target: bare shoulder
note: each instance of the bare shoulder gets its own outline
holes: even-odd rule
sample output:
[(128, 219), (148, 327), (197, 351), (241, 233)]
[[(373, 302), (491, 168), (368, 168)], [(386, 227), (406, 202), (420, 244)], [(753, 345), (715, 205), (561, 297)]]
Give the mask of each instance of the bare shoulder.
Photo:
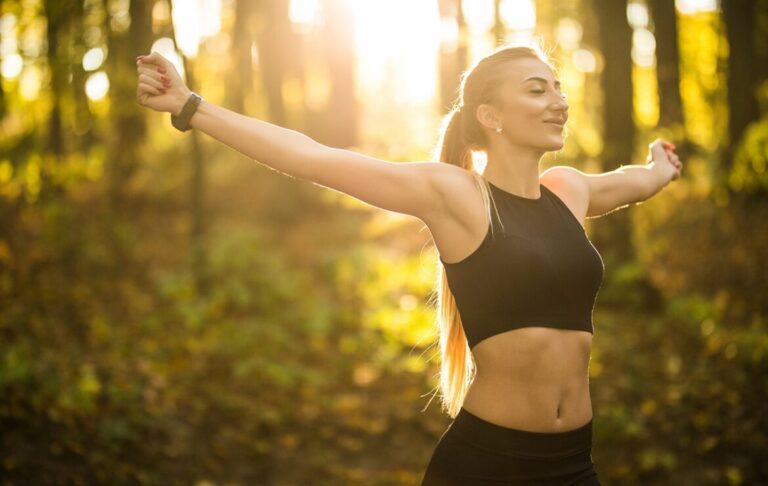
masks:
[(584, 173), (573, 167), (567, 166), (555, 166), (546, 170), (540, 174), (540, 179), (541, 183), (558, 196), (568, 207), (583, 227), (589, 205), (590, 193), (589, 183)]
[(439, 163), (432, 180), (436, 192), (442, 200), (443, 211), (438, 217), (436, 223), (444, 223), (447, 218), (466, 227), (473, 226), (470, 222), (476, 220), (476, 213), (473, 209), (478, 203), (482, 209), (482, 200), (474, 176), (467, 170), (451, 164)]
[(427, 225), (441, 258), (448, 262), (453, 262), (461, 260), (471, 253), (478, 246), (485, 236), (488, 222), (485, 215), (482, 195), (477, 185), (475, 176), (467, 170), (457, 166), (441, 163), (430, 179), (434, 187), (434, 191), (441, 200), (441, 211), (434, 213), (429, 219), (424, 221)]

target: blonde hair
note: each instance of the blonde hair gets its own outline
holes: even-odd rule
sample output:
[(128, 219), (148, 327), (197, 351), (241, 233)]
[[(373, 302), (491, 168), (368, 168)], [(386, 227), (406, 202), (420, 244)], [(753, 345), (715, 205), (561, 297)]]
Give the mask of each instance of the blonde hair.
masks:
[[(462, 74), (459, 95), (451, 110), (444, 118), (436, 153), (439, 161), (464, 168), (473, 176), (482, 196), (492, 235), (495, 226), (491, 223), (491, 201), (498, 219), (498, 212), (488, 183), (477, 169), (473, 151), (487, 151), (487, 136), (475, 115), (477, 107), (484, 103), (492, 103), (496, 100), (497, 88), (507, 79), (503, 67), (510, 60), (535, 57), (555, 69), (547, 56), (538, 46), (504, 46), (482, 59), (473, 67)], [(441, 359), (439, 385), (442, 408), (450, 417), (455, 418), (460, 409), (476, 371), (475, 365), (455, 300), (449, 286), (444, 265), (438, 260), (438, 275), (430, 301), (436, 302), (438, 338)]]

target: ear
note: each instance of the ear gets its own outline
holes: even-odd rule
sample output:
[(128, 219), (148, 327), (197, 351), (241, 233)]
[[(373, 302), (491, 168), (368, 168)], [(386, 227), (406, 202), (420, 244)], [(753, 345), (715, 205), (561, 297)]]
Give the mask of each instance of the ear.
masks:
[(480, 124), (486, 128), (493, 130), (500, 126), (500, 119), (497, 108), (489, 104), (481, 104), (477, 107), (476, 114), (477, 118)]

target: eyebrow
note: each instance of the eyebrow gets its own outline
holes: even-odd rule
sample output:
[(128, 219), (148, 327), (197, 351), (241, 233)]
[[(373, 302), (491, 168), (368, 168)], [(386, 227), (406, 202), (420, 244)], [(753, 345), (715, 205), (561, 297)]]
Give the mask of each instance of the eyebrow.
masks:
[[(539, 77), (531, 77), (522, 82), (524, 83), (531, 80), (535, 80), (544, 82), (546, 85), (547, 81), (547, 80), (543, 78)], [(554, 84), (556, 88), (557, 87), (560, 87), (561, 82), (556, 80)]]

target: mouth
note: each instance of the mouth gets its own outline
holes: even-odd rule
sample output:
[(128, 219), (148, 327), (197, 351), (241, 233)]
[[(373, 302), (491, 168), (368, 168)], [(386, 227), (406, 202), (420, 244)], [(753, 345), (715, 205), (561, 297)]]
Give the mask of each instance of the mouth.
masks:
[(565, 124), (565, 122), (561, 121), (545, 121), (545, 123), (556, 126), (560, 128), (563, 128)]
[(564, 125), (567, 119), (566, 117), (555, 117), (557, 118), (553, 118), (545, 119), (544, 122), (562, 125)]

